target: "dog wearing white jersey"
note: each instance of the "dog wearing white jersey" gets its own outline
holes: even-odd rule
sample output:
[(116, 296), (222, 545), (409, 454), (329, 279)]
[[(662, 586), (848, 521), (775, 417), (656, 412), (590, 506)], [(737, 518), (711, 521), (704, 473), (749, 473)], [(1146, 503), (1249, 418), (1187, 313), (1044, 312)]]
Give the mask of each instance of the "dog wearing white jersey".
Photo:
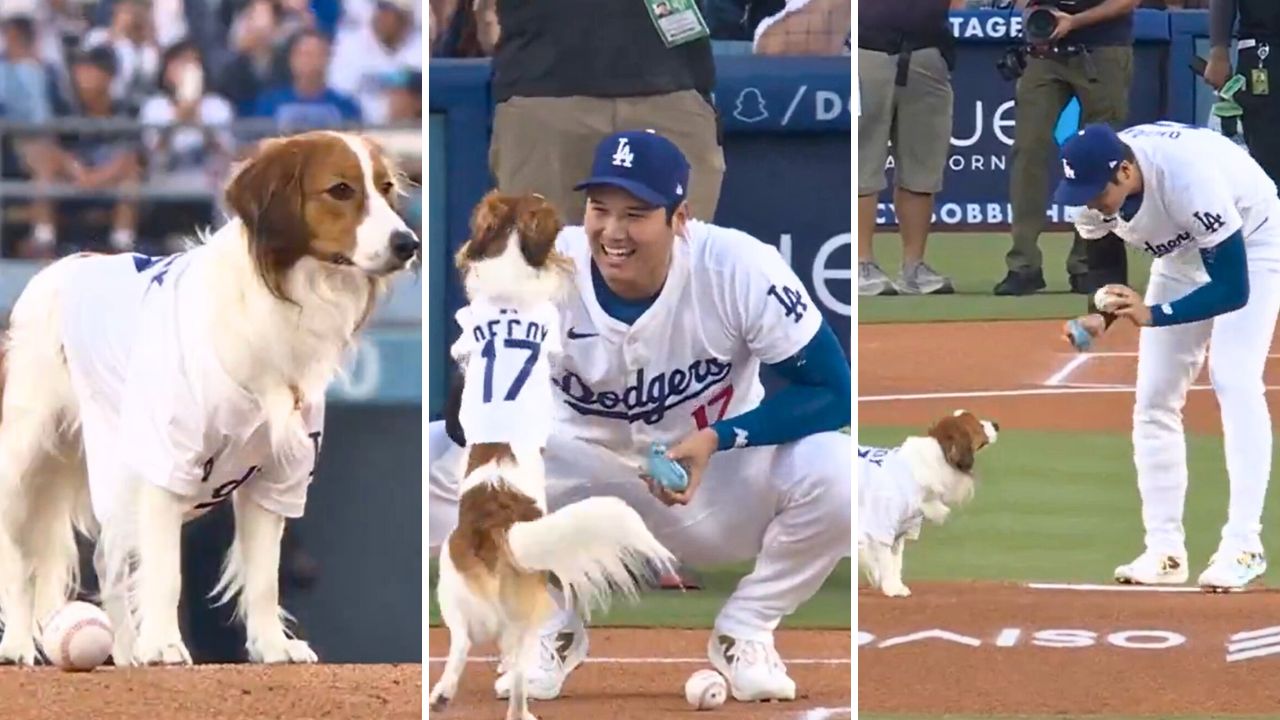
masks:
[(970, 412), (960, 410), (930, 426), (927, 435), (907, 438), (900, 446), (888, 449), (860, 447), (858, 482), (859, 510), (859, 554), (860, 564), (872, 588), (890, 597), (908, 597), (911, 591), (903, 582), (903, 559), (907, 540), (917, 540), (924, 519), (939, 525), (945, 522), (953, 509), (971, 499), (976, 489), (974, 466), (977, 453), (997, 440), (998, 424), (978, 417)]
[(218, 589), (224, 601), (237, 597), (237, 615), (246, 625), (248, 658), (254, 662), (314, 662), (317, 658), (307, 643), (288, 634), (278, 596), (280, 542), (287, 517), (301, 516), (322, 433), (324, 393), (394, 273), (417, 265), (420, 242), (394, 209), (403, 182), (391, 159), (359, 135), (314, 132), (264, 141), (255, 155), (238, 168), (225, 193), (236, 217), (186, 251), (166, 258), (82, 253), (59, 260), (36, 274), (15, 303), (4, 345), (3, 402), (0, 414), (0, 608), (4, 622), (0, 662), (34, 665), (40, 622), (79, 591), (77, 532), (92, 539), (102, 601), (115, 630), (114, 664), (191, 664), (177, 619), (181, 590), (180, 533), (184, 522), (231, 498), (237, 526)]
[(574, 263), (553, 248), (562, 225), (553, 207), (540, 196), (509, 196), (491, 191), (473, 213), (471, 237), (456, 256), (470, 303), (456, 314), (463, 333), (452, 349), (464, 372), (460, 395), (451, 398), (449, 423), (462, 433), (465, 448), (457, 525), (443, 543), (437, 592), (442, 617), (450, 632), (450, 652), (442, 674), (430, 694), (430, 710), (441, 713), (455, 695), (472, 643), (497, 640), (512, 681), (506, 720), (534, 720), (529, 710), (525, 674), (537, 661), (538, 630), (555, 609), (545, 583), (553, 573), (569, 598), (585, 612), (606, 604), (615, 590), (633, 598), (641, 580), (673, 567), (675, 557), (654, 538), (639, 515), (621, 499), (603, 496), (573, 503), (548, 515), (543, 453), (552, 428), (551, 362), (561, 351), (560, 313), (555, 304), (572, 284)]

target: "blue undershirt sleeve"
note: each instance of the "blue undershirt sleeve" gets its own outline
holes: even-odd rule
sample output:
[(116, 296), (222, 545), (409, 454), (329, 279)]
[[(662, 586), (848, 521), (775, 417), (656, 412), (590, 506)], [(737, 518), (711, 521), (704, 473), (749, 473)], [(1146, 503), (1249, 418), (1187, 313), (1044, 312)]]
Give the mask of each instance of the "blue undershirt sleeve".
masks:
[(850, 366), (832, 329), (824, 320), (812, 340), (796, 354), (778, 363), (769, 366), (788, 382), (787, 386), (768, 396), (754, 409), (740, 415), (722, 420), (712, 425), (719, 439), (718, 449), (782, 444), (824, 431), (836, 431), (850, 425), (852, 397)]
[(1151, 307), (1152, 326), (1160, 327), (1197, 322), (1240, 309), (1248, 302), (1250, 292), (1246, 252), (1242, 232), (1238, 230), (1214, 247), (1200, 251), (1210, 281), (1177, 300)]

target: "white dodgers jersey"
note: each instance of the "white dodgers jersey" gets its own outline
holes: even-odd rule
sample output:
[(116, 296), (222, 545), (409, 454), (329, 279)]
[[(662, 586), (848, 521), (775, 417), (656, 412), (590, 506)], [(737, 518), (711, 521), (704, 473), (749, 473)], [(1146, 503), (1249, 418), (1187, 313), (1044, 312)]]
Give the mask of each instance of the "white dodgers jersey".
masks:
[(452, 349), (452, 355), (465, 370), (465, 381), (459, 417), (468, 443), (532, 444), (538, 447), (545, 447), (553, 423), (551, 363), (562, 351), (559, 312), (552, 303), (544, 302), (527, 309), (495, 306), (482, 301), (475, 301), (457, 311), (455, 317), (461, 328), (461, 334)]
[(1103, 217), (1096, 211), (1083, 209), (1076, 220), (1077, 228), (1085, 239), (1099, 238), (1112, 231), (1129, 244), (1157, 259), (1152, 271), (1207, 281), (1199, 251), (1212, 248), (1240, 229), (1244, 237), (1249, 265), (1280, 264), (1280, 205), (1275, 184), (1243, 148), (1214, 130), (1166, 122), (1133, 126), (1120, 132), (1119, 137), (1132, 148), (1143, 177), (1141, 205), (1130, 220)]
[(72, 382), (79, 398), (93, 512), (102, 521), (118, 510), (128, 482), (142, 481), (162, 487), (190, 500), (188, 518), (204, 513), (237, 492), (247, 493), (264, 508), (288, 517), (302, 516), (319, 449), (324, 419), (324, 397), (311, 398), (300, 410), (298, 452), (281, 461), (272, 457), (265, 415), (253, 397), (230, 380), (217, 360), (210, 336), (212, 303), (204, 286), (194, 280), (209, 267), (203, 260), (210, 247), (200, 248), (161, 259), (131, 254), (69, 258), (62, 290), (62, 336)]
[(857, 488), (859, 503), (859, 534), (881, 543), (892, 544), (900, 538), (918, 540), (924, 516), (920, 509), (922, 491), (914, 480), (909, 466), (897, 448), (882, 448), (859, 445), (857, 465)]
[(778, 250), (742, 232), (690, 220), (684, 238), (676, 237), (667, 282), (650, 307), (630, 326), (606, 314), (595, 295), (588, 238), (581, 226), (565, 227), (556, 246), (576, 262), (575, 290), (562, 308), (566, 351), (554, 380), (557, 418), (571, 436), (604, 446), (638, 463), (655, 440), (671, 444), (696, 430), (756, 408), (765, 393), (759, 376), (761, 363), (773, 364), (791, 357), (813, 340), (822, 322), (820, 310)]

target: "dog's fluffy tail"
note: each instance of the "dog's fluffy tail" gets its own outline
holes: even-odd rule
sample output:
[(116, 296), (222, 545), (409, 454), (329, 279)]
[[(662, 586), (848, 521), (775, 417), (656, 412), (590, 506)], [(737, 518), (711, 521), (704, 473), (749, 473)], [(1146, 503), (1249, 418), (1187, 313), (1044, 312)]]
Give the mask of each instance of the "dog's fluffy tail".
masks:
[(653, 579), (655, 574), (674, 570), (675, 558), (651, 533), (637, 512), (620, 499), (613, 497), (595, 497), (571, 504), (534, 521), (515, 523), (508, 531), (508, 542), (514, 561), (524, 569), (552, 572), (559, 580), (567, 598), (588, 618), (592, 607), (607, 609), (613, 591), (632, 599), (637, 596), (641, 581)]

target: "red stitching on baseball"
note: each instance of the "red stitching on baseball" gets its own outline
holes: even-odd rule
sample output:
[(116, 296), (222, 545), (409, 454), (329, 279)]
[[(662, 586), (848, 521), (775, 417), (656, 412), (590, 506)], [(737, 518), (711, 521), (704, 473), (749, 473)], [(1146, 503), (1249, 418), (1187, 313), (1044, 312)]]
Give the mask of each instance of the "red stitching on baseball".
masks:
[(99, 618), (87, 618), (76, 622), (64, 633), (60, 647), (61, 655), (64, 662), (71, 666), (70, 645), (75, 633), (87, 627), (91, 627), (95, 626), (101, 628), (110, 635), (112, 634), (111, 628)]

